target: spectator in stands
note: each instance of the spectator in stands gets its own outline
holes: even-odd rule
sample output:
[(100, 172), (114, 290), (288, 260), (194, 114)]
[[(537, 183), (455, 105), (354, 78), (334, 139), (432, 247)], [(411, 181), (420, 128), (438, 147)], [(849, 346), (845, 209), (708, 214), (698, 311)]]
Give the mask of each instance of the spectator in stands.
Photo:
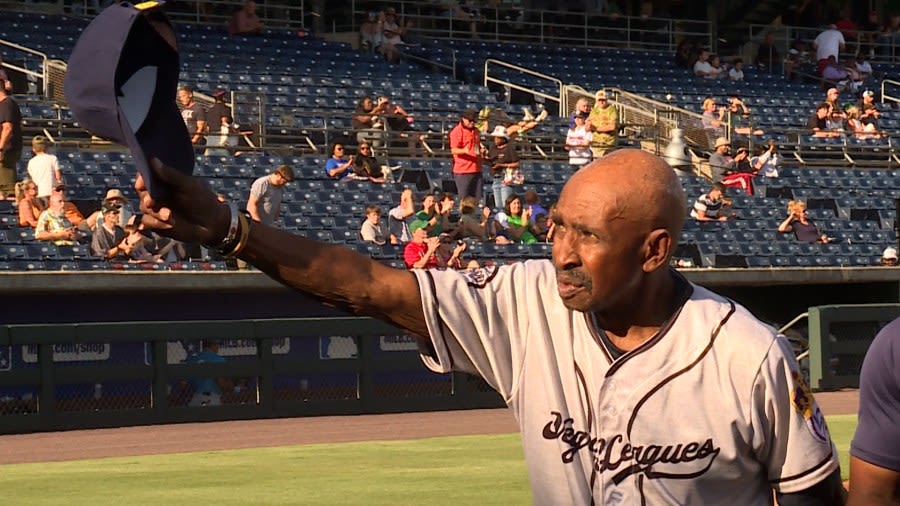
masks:
[(460, 199), (470, 195), (481, 201), (483, 197), (483, 177), (481, 165), (485, 153), (482, 146), (479, 133), (475, 126), (477, 114), (474, 110), (466, 110), (461, 115), (459, 123), (449, 132), (449, 144), (453, 160), (452, 172), (456, 185), (458, 195)]
[(774, 34), (771, 32), (767, 32), (764, 36), (762, 43), (759, 45), (755, 62), (760, 69), (766, 70), (770, 70), (780, 63), (781, 58), (778, 50), (776, 46)]
[(134, 211), (129, 201), (125, 197), (121, 190), (113, 188), (106, 192), (101, 208), (105, 206), (119, 210), (119, 218), (118, 225), (123, 228), (134, 214)]
[(382, 210), (378, 205), (370, 204), (365, 209), (366, 216), (360, 228), (360, 238), (364, 241), (371, 242), (379, 246), (387, 243), (389, 239), (389, 233), (384, 223), (381, 219)]
[(877, 131), (875, 125), (870, 123), (868, 124), (863, 123), (860, 117), (860, 112), (858, 107), (854, 105), (848, 105), (845, 110), (847, 118), (847, 121), (845, 130), (854, 134), (857, 139), (869, 139), (881, 137), (881, 133)]
[(702, 127), (712, 135), (717, 137), (721, 137), (725, 135), (725, 116), (728, 108), (721, 106), (717, 106), (715, 99), (711, 97), (706, 97), (703, 102), (702, 107)]
[(413, 131), (414, 116), (409, 113), (400, 105), (393, 101), (386, 95), (380, 95), (376, 107), (386, 124), (387, 128), (391, 133), (392, 138), (407, 140), (407, 146), (410, 153), (414, 151), (416, 143), (418, 142), (424, 145), (425, 141), (425, 135)]
[(855, 68), (858, 73), (861, 80), (865, 81), (872, 77), (874, 73), (871, 64), (867, 61), (862, 53), (859, 53), (855, 58)]
[(383, 38), (383, 23), (379, 22), (379, 13), (374, 11), (369, 11), (360, 25), (359, 37), (360, 36), (359, 46), (361, 50), (371, 53), (376, 51), (380, 52), (380, 48)]
[(381, 184), (386, 181), (386, 175), (382, 165), (372, 154), (372, 150), (371, 145), (367, 142), (363, 142), (359, 144), (357, 154), (353, 157), (352, 170), (354, 179), (361, 180), (366, 180), (374, 183)]
[[(356, 158), (352, 155), (348, 158), (344, 158), (345, 150), (343, 143), (339, 142), (334, 142), (331, 146), (331, 156), (326, 162), (325, 167), (325, 171), (328, 177), (334, 179), (342, 179), (352, 174), (353, 166)], [(372, 146), (366, 141), (364, 141), (367, 145)]]
[(840, 135), (838, 131), (832, 131), (828, 119), (830, 115), (831, 107), (826, 101), (818, 105), (815, 112), (808, 121), (807, 126), (812, 132), (815, 137), (834, 137)]
[(454, 205), (454, 199), (453, 194), (446, 192), (441, 194), (439, 201), (434, 194), (426, 194), (422, 203), (422, 210), (416, 213), (416, 219), (426, 223), (429, 237), (435, 237), (444, 232), (448, 232), (452, 231), (453, 226), (449, 219), (451, 213)]
[(224, 156), (230, 153), (227, 149), (219, 149), (225, 147), (232, 147), (237, 145), (238, 126), (234, 122), (231, 110), (226, 101), (228, 93), (225, 89), (220, 87), (211, 92), (215, 102), (205, 113), (208, 131), (206, 156)]
[(377, 107), (372, 97), (367, 95), (360, 98), (358, 103), (353, 113), (351, 125), (356, 134), (357, 142), (369, 142), (373, 149), (378, 150), (385, 146), (386, 128), (386, 124), (379, 116), (383, 111)]
[(49, 199), (49, 207), (43, 211), (39, 217), (35, 230), (35, 239), (46, 241), (50, 241), (59, 246), (70, 246), (76, 244), (80, 237), (79, 233), (75, 227), (65, 216), (65, 201), (63, 195), (58, 192), (54, 192)]
[[(218, 378), (199, 378), (191, 381), (193, 394), (188, 406), (195, 407), (218, 406), (222, 405), (221, 393), (233, 391), (233, 382), (229, 379), (220, 377)], [(185, 359), (185, 364), (224, 363), (225, 359), (219, 354), (220, 346), (220, 341), (216, 339), (204, 339), (201, 353), (193, 353)]]
[(690, 213), (691, 217), (700, 222), (711, 221), (727, 221), (728, 217), (724, 212), (725, 208), (731, 204), (724, 198), (726, 187), (721, 183), (713, 183), (710, 189), (707, 193), (700, 195), (696, 200)]
[(816, 50), (816, 59), (818, 63), (819, 74), (822, 75), (822, 71), (830, 56), (835, 57), (835, 62), (839, 62), (839, 53), (844, 50), (846, 46), (843, 34), (837, 30), (835, 25), (831, 24), (826, 27), (826, 29), (819, 33), (812, 43), (812, 47)]
[(534, 189), (529, 189), (524, 192), (524, 201), (530, 213), (532, 223), (536, 223), (536, 218), (540, 215), (549, 216), (549, 212), (545, 207), (541, 205), (540, 197)]
[(593, 135), (591, 148), (594, 159), (598, 159), (612, 149), (616, 148), (617, 138), (618, 121), (616, 108), (609, 104), (608, 96), (605, 90), (598, 90), (595, 94), (595, 104), (590, 112), (588, 120), (590, 129)]
[(253, 220), (268, 225), (275, 225), (280, 219), (281, 204), (285, 185), (293, 181), (295, 177), (292, 167), (285, 165), (280, 165), (274, 172), (256, 179), (251, 186), (250, 193), (246, 208)]
[(711, 74), (707, 76), (707, 78), (724, 79), (728, 77), (728, 65), (721, 63), (720, 57), (717, 55), (711, 55), (709, 59), (709, 63), (712, 70)]
[(231, 108), (226, 103), (228, 92), (224, 88), (218, 87), (211, 93), (214, 100), (213, 104), (206, 112), (206, 116), (211, 131), (220, 123), (220, 119), (224, 116), (232, 116)]
[(729, 100), (729, 105), (727, 110), (728, 118), (733, 133), (740, 135), (762, 135), (764, 132), (760, 129), (751, 127), (751, 111), (743, 100), (738, 95), (732, 95)]
[(246, 0), (243, 6), (235, 12), (229, 24), (228, 31), (230, 36), (241, 35), (246, 36), (257, 35), (261, 33), (263, 26), (262, 22), (256, 12), (256, 4), (254, 0)]
[(513, 242), (521, 242), (527, 244), (532, 244), (538, 242), (534, 234), (532, 225), (530, 208), (525, 206), (521, 196), (513, 194), (506, 201), (505, 206), (505, 210), (508, 238)]
[(756, 156), (750, 159), (751, 165), (757, 173), (770, 178), (775, 178), (779, 177), (778, 166), (781, 158), (777, 151), (777, 142), (773, 139), (769, 139), (766, 148)]
[(592, 145), (593, 134), (588, 130), (587, 123), (588, 114), (578, 110), (574, 117), (574, 125), (568, 130), (565, 143), (565, 147), (569, 152), (569, 164), (576, 170), (591, 162), (592, 158), (591, 143)]
[(709, 61), (710, 56), (708, 51), (704, 49), (699, 52), (697, 60), (693, 63), (693, 71), (696, 76), (704, 78), (715, 78), (717, 76)]
[(37, 197), (38, 188), (35, 182), (27, 178), (16, 184), (15, 192), (19, 226), (23, 227), (27, 226), (33, 228), (37, 227), (38, 219), (41, 214), (46, 208), (42, 200)]
[(728, 72), (728, 76), (729, 80), (734, 81), (744, 81), (743, 64), (743, 60), (740, 58), (736, 58), (733, 62), (733, 66)]
[(810, 243), (830, 243), (830, 238), (825, 234), (820, 232), (814, 223), (808, 218), (806, 205), (803, 201), (793, 200), (787, 203), (788, 216), (785, 219), (778, 227), (778, 232), (785, 233), (793, 232), (797, 240)]
[(496, 208), (524, 184), (524, 176), (520, 169), (520, 162), (517, 154), (511, 143), (505, 127), (498, 125), (491, 134), (493, 145), (489, 148), (486, 159), (490, 164), (490, 173), (492, 177), (492, 189)]
[(82, 238), (90, 238), (100, 213), (98, 212), (91, 215), (86, 219), (75, 204), (65, 199), (66, 186), (63, 183), (53, 189), (53, 194), (58, 194), (62, 196), (64, 201), (64, 216), (69, 222), (77, 228)]
[(191, 139), (191, 143), (195, 145), (202, 145), (205, 141), (204, 135), (207, 129), (207, 121), (205, 111), (201, 105), (195, 101), (193, 95), (194, 91), (192, 86), (184, 85), (178, 89), (177, 95), (179, 103), (181, 104), (181, 113)]
[(412, 236), (411, 241), (407, 243), (404, 249), (404, 263), (408, 269), (419, 269), (438, 268), (438, 263), (435, 253), (440, 244), (438, 237), (428, 237), (427, 226), (427, 222), (418, 219), (409, 224), (409, 228)]
[[(720, 136), (715, 142), (714, 153), (710, 156), (709, 161), (713, 182), (723, 182), (727, 187), (732, 185), (725, 181), (727, 177), (737, 173), (737, 165), (748, 157), (747, 151), (740, 151), (732, 158), (729, 154), (731, 146), (730, 140)], [(740, 187), (742, 183), (734, 182), (734, 184)], [(737, 177), (734, 179), (743, 179), (743, 177)]]
[(380, 49), (386, 60), (390, 62), (395, 62), (399, 61), (399, 56), (397, 46), (405, 44), (402, 39), (404, 28), (401, 20), (399, 20), (393, 7), (387, 7), (379, 16), (378, 24), (383, 36)]
[(94, 256), (109, 260), (115, 259), (120, 260), (125, 260), (130, 257), (133, 247), (126, 240), (126, 233), (119, 225), (120, 210), (112, 204), (106, 203), (102, 209), (102, 222), (98, 225), (94, 231), (91, 244), (91, 251)]
[(589, 115), (591, 110), (591, 105), (589, 99), (584, 97), (581, 97), (577, 100), (574, 111), (570, 114), (569, 119), (569, 125), (568, 125), (570, 129), (576, 127), (575, 118), (578, 114), (582, 114), (586, 119)]
[(882, 114), (876, 107), (874, 99), (874, 93), (870, 90), (865, 90), (862, 94), (862, 98), (859, 106), (860, 112), (860, 119), (864, 125), (874, 125), (875, 131), (880, 130), (878, 120)]
[(852, 91), (853, 85), (848, 72), (844, 66), (838, 64), (835, 57), (832, 55), (826, 59), (824, 64), (820, 66), (820, 75), (826, 80), (837, 84), (842, 89), (847, 89)]
[(896, 248), (892, 247), (888, 247), (884, 249), (880, 262), (880, 265), (885, 266), (898, 266), (898, 252)]
[(145, 235), (143, 228), (143, 224), (136, 220), (137, 216), (132, 216), (125, 227), (125, 244), (131, 248), (128, 258), (130, 262), (139, 263), (162, 263), (170, 251), (179, 250), (181, 255), (175, 259), (185, 257), (183, 243), (156, 235)]
[(63, 183), (62, 176), (57, 157), (47, 152), (48, 145), (49, 141), (46, 137), (39, 135), (32, 138), (32, 151), (34, 155), (29, 161), (27, 167), (28, 176), (38, 185), (38, 200), (39, 198), (45, 208), (53, 189), (53, 188)]
[(14, 199), (14, 189), (17, 178), (17, 166), (22, 154), (22, 118), (20, 109), (17, 103), (9, 94), (9, 81), (4, 77), (0, 83), (0, 199)]
[(493, 229), (494, 223), (490, 218), (491, 210), (489, 206), (484, 206), (479, 217), (478, 208), (478, 202), (473, 196), (469, 196), (461, 200), (460, 205), (460, 218), (454, 233), (455, 237), (459, 239), (472, 238), (482, 241), (487, 241), (493, 239), (495, 233)]
[(462, 253), (467, 249), (467, 243), (462, 240), (454, 240), (450, 234), (442, 233), (438, 238), (439, 245), (435, 253), (438, 265), (438, 268), (445, 269), (461, 270), (465, 268), (467, 263), (462, 257)]
[(409, 225), (415, 218), (414, 198), (413, 191), (409, 188), (404, 188), (401, 192), (398, 205), (390, 210), (388, 214), (388, 227), (390, 234), (390, 240), (392, 244), (405, 244), (411, 240), (411, 234), (409, 230)]

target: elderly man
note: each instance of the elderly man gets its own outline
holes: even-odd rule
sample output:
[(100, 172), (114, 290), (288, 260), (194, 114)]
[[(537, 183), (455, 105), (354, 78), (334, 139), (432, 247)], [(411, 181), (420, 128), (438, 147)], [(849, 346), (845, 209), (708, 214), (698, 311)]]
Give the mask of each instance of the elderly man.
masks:
[(605, 90), (599, 90), (595, 95), (595, 105), (591, 110), (588, 119), (589, 129), (593, 132), (593, 137), (591, 149), (595, 160), (601, 157), (608, 151), (616, 146), (617, 140), (617, 112), (615, 108), (609, 104), (608, 96)]
[(219, 252), (246, 260), (279, 281), (346, 311), (382, 318), (420, 337), (425, 365), (437, 372), (463, 371), (480, 376), (499, 392), (517, 417), (535, 504), (772, 504), (774, 494), (781, 505), (842, 503), (839, 463), (824, 418), (806, 384), (787, 340), (734, 302), (690, 282), (669, 267), (684, 221), (685, 198), (675, 172), (658, 157), (628, 148), (611, 154), (574, 173), (562, 190), (553, 217), (555, 228), (552, 258), (463, 271), (423, 269), (397, 270), (341, 246), (331, 245), (238, 218), (236, 230), (231, 229), (233, 210), (218, 201), (205, 183), (156, 163), (153, 170), (158, 181), (169, 186), (173, 198), (165, 202), (153, 200), (140, 177), (136, 182), (147, 226), (178, 239), (218, 245)]
[(65, 201), (61, 192), (54, 192), (49, 198), (49, 207), (40, 214), (35, 230), (35, 239), (46, 241), (50, 241), (59, 246), (70, 246), (75, 244), (79, 237), (79, 233), (69, 220), (65, 217)]

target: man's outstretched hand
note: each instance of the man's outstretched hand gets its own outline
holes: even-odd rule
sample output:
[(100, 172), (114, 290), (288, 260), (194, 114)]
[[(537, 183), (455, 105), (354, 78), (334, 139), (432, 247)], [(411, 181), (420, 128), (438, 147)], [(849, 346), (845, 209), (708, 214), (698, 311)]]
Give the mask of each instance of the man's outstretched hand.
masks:
[(198, 242), (202, 244), (217, 244), (225, 238), (230, 220), (228, 206), (219, 201), (211, 190), (201, 179), (183, 174), (172, 168), (163, 165), (159, 160), (154, 158), (150, 162), (151, 168), (157, 181), (166, 185), (169, 191), (169, 202), (159, 202), (153, 199), (148, 191), (140, 174), (136, 178), (135, 189), (138, 193), (145, 228), (155, 231), (162, 235), (186, 242)]

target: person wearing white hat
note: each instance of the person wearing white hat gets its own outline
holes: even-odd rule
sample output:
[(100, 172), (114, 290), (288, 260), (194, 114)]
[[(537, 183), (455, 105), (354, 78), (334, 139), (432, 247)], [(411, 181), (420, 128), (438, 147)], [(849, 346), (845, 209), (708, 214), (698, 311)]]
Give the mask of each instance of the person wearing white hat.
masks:
[(490, 164), (490, 173), (493, 179), (492, 188), (494, 199), (494, 207), (501, 210), (507, 198), (516, 192), (524, 182), (524, 177), (520, 169), (520, 162), (513, 146), (509, 142), (509, 135), (506, 127), (496, 126), (490, 135), (493, 140), (493, 145), (488, 149), (487, 160)]
[[(119, 211), (119, 216), (118, 225), (124, 229), (128, 222), (128, 221), (134, 213), (130, 203), (125, 197), (121, 190), (114, 188), (108, 190), (104, 198), (102, 205), (103, 207), (114, 208)], [(103, 221), (98, 219), (97, 223), (101, 223)]]
[(881, 260), (881, 265), (886, 266), (898, 266), (898, 252), (896, 248), (892, 247), (888, 247), (884, 249), (883, 254)]
[(601, 157), (608, 151), (616, 146), (617, 138), (616, 132), (618, 127), (617, 121), (617, 113), (616, 108), (610, 105), (607, 94), (605, 90), (598, 90), (595, 95), (595, 104), (589, 115), (588, 122), (589, 127), (593, 134), (592, 144), (591, 149), (595, 160)]

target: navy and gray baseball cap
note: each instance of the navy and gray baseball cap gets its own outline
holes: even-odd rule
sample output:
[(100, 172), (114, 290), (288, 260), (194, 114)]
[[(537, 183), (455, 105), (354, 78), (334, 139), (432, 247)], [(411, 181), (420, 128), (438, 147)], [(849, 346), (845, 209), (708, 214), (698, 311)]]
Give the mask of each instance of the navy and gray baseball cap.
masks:
[(75, 117), (81, 125), (97, 136), (117, 142), (130, 148), (135, 163), (153, 198), (165, 199), (166, 188), (153, 179), (148, 160), (154, 157), (185, 174), (192, 174), (194, 165), (194, 155), (188, 132), (175, 101), (179, 71), (179, 59), (174, 29), (160, 7), (163, 2), (153, 1), (133, 5), (125, 2), (112, 5), (99, 14), (83, 31), (69, 59), (65, 84), (66, 99)]

